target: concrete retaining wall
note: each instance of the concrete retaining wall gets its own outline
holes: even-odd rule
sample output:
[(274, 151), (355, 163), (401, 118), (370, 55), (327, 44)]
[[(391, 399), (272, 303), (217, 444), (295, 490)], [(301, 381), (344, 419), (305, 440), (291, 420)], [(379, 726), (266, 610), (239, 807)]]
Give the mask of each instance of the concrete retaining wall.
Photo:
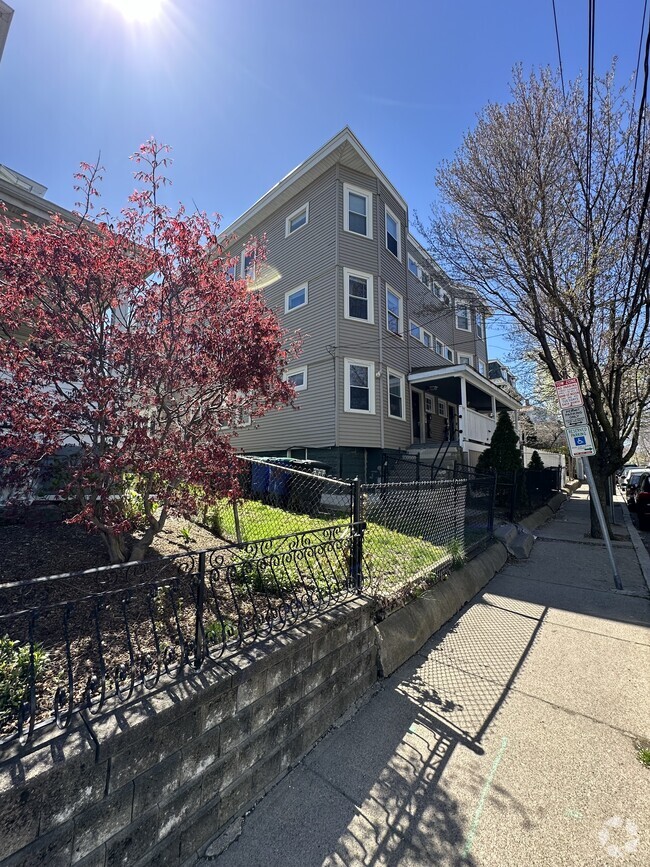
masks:
[(342, 605), (242, 655), (114, 710), (46, 743), (38, 744), (26, 755), (5, 761), (0, 767), (0, 860), (5, 867), (17, 865), (168, 865), (191, 864), (198, 849), (263, 795), (377, 680), (373, 602), (359, 598)]

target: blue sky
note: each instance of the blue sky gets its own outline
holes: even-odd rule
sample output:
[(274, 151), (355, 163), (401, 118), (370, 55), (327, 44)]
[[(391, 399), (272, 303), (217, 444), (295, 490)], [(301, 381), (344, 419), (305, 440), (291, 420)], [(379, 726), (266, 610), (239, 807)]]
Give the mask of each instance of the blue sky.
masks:
[[(327, 0), (317, 3), (289, 0), (164, 0), (161, 16), (147, 24), (127, 20), (108, 0), (8, 0), (15, 12), (0, 68), (0, 161), (48, 186), (47, 198), (69, 208), (75, 203), (72, 176), (80, 160), (94, 161), (99, 151), (106, 170), (102, 201), (112, 211), (118, 210), (133, 187), (129, 155), (151, 134), (173, 146), (172, 199), (223, 215), (224, 226), (347, 123), (414, 210), (425, 216), (435, 195), (435, 166), (452, 155), (485, 102), (507, 100), (512, 65), (557, 65), (552, 0)], [(635, 70), (644, 0), (600, 0), (596, 5), (596, 67), (602, 72), (617, 54), (621, 81)], [(587, 0), (556, 0), (565, 77), (573, 77), (587, 65)], [(498, 320), (491, 329), (491, 355), (508, 353)]]

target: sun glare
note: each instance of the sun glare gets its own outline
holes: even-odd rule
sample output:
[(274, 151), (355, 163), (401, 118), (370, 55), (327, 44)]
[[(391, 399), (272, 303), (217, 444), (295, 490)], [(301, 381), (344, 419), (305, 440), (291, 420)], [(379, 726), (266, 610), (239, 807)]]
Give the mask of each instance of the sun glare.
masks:
[(146, 23), (151, 21), (158, 17), (162, 10), (164, 0), (106, 0), (109, 4), (115, 8), (128, 20)]

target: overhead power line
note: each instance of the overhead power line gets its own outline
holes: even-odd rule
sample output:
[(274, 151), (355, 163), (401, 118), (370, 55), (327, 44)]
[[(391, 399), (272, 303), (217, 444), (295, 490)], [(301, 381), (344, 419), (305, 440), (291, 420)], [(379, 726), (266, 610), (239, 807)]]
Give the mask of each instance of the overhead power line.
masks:
[(553, 13), (555, 30), (559, 68), (563, 95), (566, 98), (562, 59), (561, 53), (559, 33), (555, 0), (552, 0)]

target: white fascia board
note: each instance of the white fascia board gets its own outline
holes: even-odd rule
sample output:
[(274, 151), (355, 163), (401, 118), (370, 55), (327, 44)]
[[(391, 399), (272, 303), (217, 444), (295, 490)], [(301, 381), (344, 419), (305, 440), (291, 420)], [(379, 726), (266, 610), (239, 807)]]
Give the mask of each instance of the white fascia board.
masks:
[(461, 377), (484, 392), (489, 394), (511, 409), (516, 410), (521, 408), (521, 404), (517, 401), (505, 394), (503, 390), (491, 384), (489, 380), (479, 374), (466, 364), (440, 368), (434, 368), (428, 371), (422, 371), (408, 375), (408, 382), (414, 385), (428, 381), (453, 377)]
[(408, 214), (408, 207), (405, 201), (364, 148), (349, 127), (347, 126), (318, 150), (286, 175), (246, 211), (218, 235), (221, 239), (236, 232), (239, 226), (250, 221), (265, 207), (288, 188), (338, 148), (347, 142), (356, 150), (372, 172), (389, 191)]

